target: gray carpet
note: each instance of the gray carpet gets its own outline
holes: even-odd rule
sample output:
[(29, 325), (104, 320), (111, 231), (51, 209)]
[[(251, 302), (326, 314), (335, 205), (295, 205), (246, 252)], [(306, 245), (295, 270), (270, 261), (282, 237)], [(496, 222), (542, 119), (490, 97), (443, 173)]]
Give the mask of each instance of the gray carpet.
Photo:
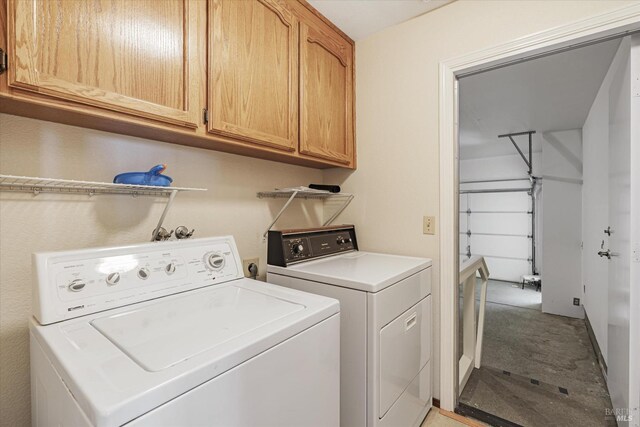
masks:
[[(489, 281), (482, 366), (473, 372), (460, 398), (461, 402), (524, 426), (592, 426), (615, 425), (605, 415), (605, 408), (611, 408), (611, 402), (585, 327), (583, 320), (545, 314), (538, 309), (532, 309), (537, 303), (532, 293), (531, 300), (514, 292), (523, 290), (514, 288), (509, 283)], [(540, 293), (530, 290), (535, 293), (538, 301)]]

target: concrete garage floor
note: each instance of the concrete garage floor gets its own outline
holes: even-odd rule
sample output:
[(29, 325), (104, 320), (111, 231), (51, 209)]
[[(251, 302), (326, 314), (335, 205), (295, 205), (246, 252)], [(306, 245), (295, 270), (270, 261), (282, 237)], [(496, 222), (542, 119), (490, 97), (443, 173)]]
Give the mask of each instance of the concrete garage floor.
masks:
[(474, 370), (460, 398), (460, 402), (523, 426), (615, 426), (615, 422), (605, 415), (605, 409), (611, 408), (611, 401), (583, 320), (545, 314), (540, 311), (540, 293), (530, 288), (521, 289), (508, 282), (490, 281), (488, 285), (482, 367)]

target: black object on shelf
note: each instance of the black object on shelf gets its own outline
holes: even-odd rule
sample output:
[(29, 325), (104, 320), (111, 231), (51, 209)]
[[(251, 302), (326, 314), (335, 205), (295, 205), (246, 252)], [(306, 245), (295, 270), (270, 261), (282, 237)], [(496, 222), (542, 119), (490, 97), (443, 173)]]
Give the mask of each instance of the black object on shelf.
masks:
[(332, 193), (340, 193), (341, 190), (339, 185), (333, 185), (313, 184), (309, 184), (309, 188), (317, 190), (321, 190), (328, 191)]

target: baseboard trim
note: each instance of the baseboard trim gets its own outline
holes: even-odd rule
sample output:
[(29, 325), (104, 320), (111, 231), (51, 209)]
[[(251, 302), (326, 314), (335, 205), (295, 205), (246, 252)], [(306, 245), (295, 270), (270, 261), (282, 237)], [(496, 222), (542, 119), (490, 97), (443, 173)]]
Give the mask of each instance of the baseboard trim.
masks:
[(465, 416), (471, 417), (495, 427), (524, 427), (521, 425), (505, 419), (471, 406), (463, 403), (459, 403), (455, 410), (456, 413)]
[(608, 372), (608, 368), (602, 354), (594, 332), (586, 311), (584, 309), (584, 318), (586, 326), (590, 340), (598, 361), (600, 368), (605, 379), (607, 379)]
[(439, 413), (444, 416), (454, 420), (465, 425), (472, 427), (484, 427), (484, 425), (472, 419), (462, 415), (444, 410), (442, 409), (438, 409)]

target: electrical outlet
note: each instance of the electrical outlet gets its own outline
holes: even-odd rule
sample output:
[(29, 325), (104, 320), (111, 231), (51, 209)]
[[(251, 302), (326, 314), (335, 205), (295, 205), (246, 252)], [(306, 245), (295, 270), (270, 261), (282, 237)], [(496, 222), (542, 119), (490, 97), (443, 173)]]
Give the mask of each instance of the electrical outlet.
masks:
[(579, 306), (580, 304), (580, 298), (573, 298), (573, 305), (575, 306)]
[(427, 234), (434, 235), (435, 233), (435, 217), (431, 216), (424, 216), (423, 219), (423, 234)]
[(249, 270), (249, 265), (253, 263), (257, 266), (259, 266), (259, 258), (251, 258), (247, 259), (243, 259), (242, 261), (243, 267), (243, 272), (245, 277), (251, 277), (251, 273)]

